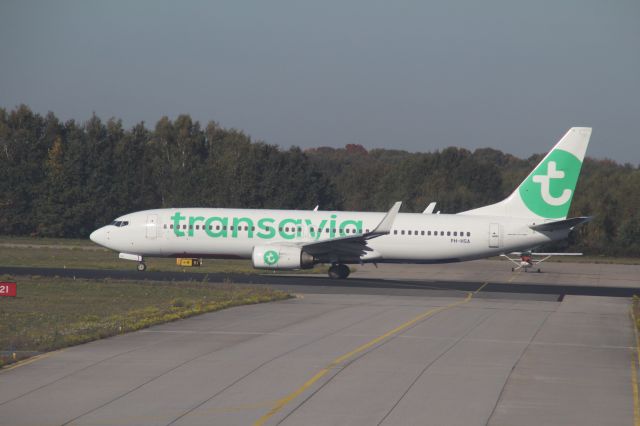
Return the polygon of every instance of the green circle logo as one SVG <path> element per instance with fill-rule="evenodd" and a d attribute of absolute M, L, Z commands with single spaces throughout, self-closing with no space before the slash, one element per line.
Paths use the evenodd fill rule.
<path fill-rule="evenodd" d="M 580 171 L 582 163 L 572 154 L 563 150 L 556 149 L 536 168 L 520 187 L 519 192 L 524 204 L 534 213 L 545 218 L 561 218 L 567 215 Z"/>
<path fill-rule="evenodd" d="M 268 265 L 271 266 L 277 263 L 279 259 L 279 256 L 277 252 L 273 250 L 269 250 L 264 253 L 263 258 L 264 262 Z"/>

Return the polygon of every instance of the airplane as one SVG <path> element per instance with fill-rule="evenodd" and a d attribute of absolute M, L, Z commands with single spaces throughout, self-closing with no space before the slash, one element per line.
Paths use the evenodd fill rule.
<path fill-rule="evenodd" d="M 328 211 L 207 208 L 163 208 L 126 214 L 93 232 L 89 237 L 93 242 L 120 253 L 119 258 L 138 262 L 137 269 L 143 272 L 146 268 L 145 259 L 150 257 L 236 259 L 250 259 L 254 268 L 268 270 L 294 270 L 311 268 L 317 264 L 330 264 L 328 274 L 330 278 L 343 279 L 350 275 L 349 264 L 382 263 L 414 263 L 421 264 L 458 262 L 490 257 L 538 246 L 566 238 L 573 228 L 588 221 L 588 217 L 566 218 L 592 131 L 590 127 L 572 127 L 515 190 L 505 199 L 497 203 L 454 214 L 399 213 L 401 202 L 396 202 L 388 212 Z"/>
<path fill-rule="evenodd" d="M 517 258 L 513 258 L 506 254 L 501 254 L 500 256 L 505 258 L 515 265 L 515 266 L 511 268 L 512 272 L 517 271 L 521 269 L 525 272 L 554 256 L 582 256 L 584 253 L 570 253 L 562 252 L 552 253 L 534 252 L 530 250 L 529 251 L 517 252 L 512 252 L 508 254 L 517 256 Z M 541 272 L 541 268 L 537 267 L 537 272 Z M 538 259 L 534 258 L 537 256 L 543 257 Z"/>

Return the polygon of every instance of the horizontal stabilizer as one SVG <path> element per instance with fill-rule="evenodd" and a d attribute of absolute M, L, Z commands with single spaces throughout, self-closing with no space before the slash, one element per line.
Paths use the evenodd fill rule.
<path fill-rule="evenodd" d="M 593 217 L 577 217 L 573 218 L 533 225 L 528 226 L 533 230 L 541 232 L 549 231 L 553 231 L 565 229 L 571 229 L 581 224 L 591 221 Z"/>

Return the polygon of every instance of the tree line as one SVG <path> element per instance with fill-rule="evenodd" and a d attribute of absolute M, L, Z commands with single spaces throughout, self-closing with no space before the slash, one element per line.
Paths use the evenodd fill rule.
<path fill-rule="evenodd" d="M 394 201 L 402 199 L 404 212 L 421 212 L 431 200 L 442 213 L 453 213 L 496 202 L 508 195 L 541 159 L 541 154 L 523 160 L 490 148 L 471 151 L 457 147 L 422 154 L 386 149 L 365 150 L 361 145 L 347 145 L 343 148 L 285 149 L 253 139 L 241 131 L 224 128 L 212 121 L 203 127 L 186 114 L 173 120 L 162 117 L 151 131 L 142 122 L 126 130 L 118 119 L 102 120 L 94 114 L 85 122 L 61 121 L 51 112 L 43 116 L 23 105 L 11 110 L 0 109 L 0 234 L 84 238 L 93 230 L 128 212 L 161 207 L 209 207 L 311 209 L 317 205 L 322 209 L 386 211 Z M 559 247 L 594 254 L 640 256 L 640 169 L 632 165 L 586 158 L 569 216 L 591 215 L 595 220 L 572 233 L 569 242 Z"/>

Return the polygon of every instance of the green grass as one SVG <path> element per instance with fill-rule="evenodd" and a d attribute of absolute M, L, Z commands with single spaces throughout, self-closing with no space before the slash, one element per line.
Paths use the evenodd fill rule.
<path fill-rule="evenodd" d="M 288 298 L 286 293 L 264 287 L 238 286 L 229 283 L 217 284 L 190 282 L 149 282 L 97 280 L 75 280 L 59 278 L 1 276 L 1 281 L 16 281 L 18 285 L 18 298 L 0 298 L 0 366 L 36 354 L 148 327 L 152 325 L 239 305 L 259 303 Z"/>
<path fill-rule="evenodd" d="M 0 236 L 0 244 L 19 244 L 37 246 L 47 245 L 74 246 L 88 246 L 99 247 L 89 239 L 76 239 L 54 238 L 46 238 L 22 236 Z"/>
<path fill-rule="evenodd" d="M 74 240 L 16 237 L 0 237 L 0 257 L 2 266 L 46 267 L 61 268 L 110 269 L 136 270 L 136 262 L 118 259 L 118 253 L 101 247 L 88 240 Z M 177 265 L 175 259 L 159 258 L 146 258 L 145 262 L 149 271 L 188 271 L 210 273 L 255 273 L 260 271 L 253 268 L 249 260 L 214 260 L 204 259 L 202 267 L 181 267 Z M 326 273 L 328 267 L 322 266 L 317 266 L 312 269 L 300 271 L 294 273 Z M 261 271 L 266 274 L 270 271 Z M 277 271 L 282 273 L 287 271 Z"/>

